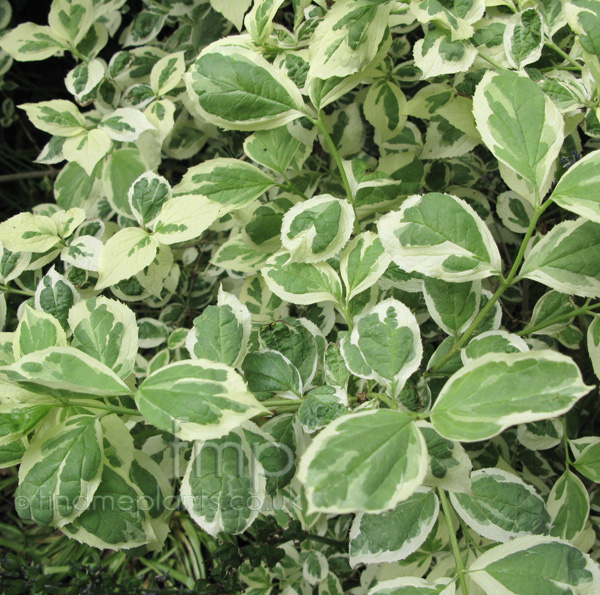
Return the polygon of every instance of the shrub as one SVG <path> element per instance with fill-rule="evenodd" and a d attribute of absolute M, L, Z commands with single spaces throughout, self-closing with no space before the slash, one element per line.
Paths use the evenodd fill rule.
<path fill-rule="evenodd" d="M 0 460 L 5 468 L 20 464 L 15 504 L 19 515 L 96 548 L 124 549 L 139 553 L 162 549 L 173 510 L 184 509 L 203 531 L 224 541 L 243 592 L 344 594 L 600 593 L 594 482 L 600 477 L 596 377 L 600 372 L 600 243 L 600 42 L 600 2 L 527 0 L 295 1 L 147 0 L 141 10 L 127 14 L 126 0 L 53 0 L 47 26 L 24 22 L 1 37 L 1 72 L 8 76 L 11 60 L 33 61 L 71 54 L 75 64 L 64 79 L 71 97 L 19 105 L 34 126 L 52 136 L 36 161 L 43 164 L 65 163 L 54 183 L 55 204 L 42 204 L 0 223 L 3 332 L 0 336 Z M 240 551 L 230 535 L 260 535 L 249 549 Z M 10 5 L 0 0 L 0 25 L 9 24 Z"/>

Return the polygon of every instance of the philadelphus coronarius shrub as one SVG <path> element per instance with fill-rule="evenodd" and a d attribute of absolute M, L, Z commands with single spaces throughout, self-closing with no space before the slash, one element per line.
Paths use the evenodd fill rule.
<path fill-rule="evenodd" d="M 139 14 L 128 14 L 125 0 L 53 0 L 47 26 L 25 23 L 4 33 L 2 64 L 72 55 L 74 67 L 64 75 L 71 98 L 20 105 L 34 126 L 52 135 L 37 161 L 62 166 L 53 186 L 56 204 L 41 204 L 0 224 L 3 332 L 0 336 L 0 461 L 4 467 L 20 465 L 15 503 L 19 515 L 98 548 L 160 550 L 173 510 L 181 510 L 212 536 L 251 534 L 256 520 L 272 516 L 283 530 L 294 520 L 314 539 L 282 543 L 276 564 L 243 562 L 238 576 L 245 594 L 393 595 L 600 594 L 600 496 L 593 484 L 600 479 L 597 378 L 600 369 L 600 223 L 600 2 L 596 0 L 292 0 L 148 0 Z"/>

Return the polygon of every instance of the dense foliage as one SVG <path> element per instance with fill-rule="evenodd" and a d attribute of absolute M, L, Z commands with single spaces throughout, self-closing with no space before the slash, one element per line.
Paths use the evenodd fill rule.
<path fill-rule="evenodd" d="M 600 0 L 143 0 L 52 0 L 46 25 L 12 22 L 9 0 L 0 0 L 0 76 L 9 81 L 13 61 L 71 64 L 63 79 L 68 97 L 18 105 L 36 129 L 52 135 L 36 161 L 59 172 L 52 184 L 55 201 L 26 210 L 0 223 L 0 466 L 19 467 L 14 503 L 20 519 L 57 530 L 86 546 L 151 555 L 196 522 L 205 538 L 200 547 L 214 559 L 210 578 L 198 571 L 197 593 L 358 595 L 592 594 L 600 592 L 600 491 L 600 438 L 596 385 L 600 368 L 600 172 Z M 48 580 L 9 557 L 0 562 L 1 578 L 12 574 L 17 586 Z M 102 580 L 92 568 L 80 567 L 77 581 Z"/>

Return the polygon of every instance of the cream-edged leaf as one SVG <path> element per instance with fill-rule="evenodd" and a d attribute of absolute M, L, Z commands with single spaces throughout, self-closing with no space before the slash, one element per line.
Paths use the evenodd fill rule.
<path fill-rule="evenodd" d="M 147 421 L 160 429 L 173 433 L 183 440 L 203 440 L 219 438 L 251 418 L 266 411 L 248 390 L 240 375 L 227 365 L 202 359 L 174 362 L 154 372 L 143 381 L 136 394 L 136 403 Z"/>
<path fill-rule="evenodd" d="M 299 91 L 288 77 L 269 63 L 258 53 L 241 46 L 225 45 L 217 43 L 204 48 L 185 76 L 186 84 L 192 107 L 208 122 L 227 129 L 240 130 L 262 130 L 278 127 L 303 115 L 303 101 Z"/>
<path fill-rule="evenodd" d="M 75 104 L 65 100 L 51 100 L 49 101 L 34 103 L 27 103 L 20 106 L 26 113 L 33 125 L 37 128 L 53 135 L 67 137 L 76 136 L 84 132 L 87 126 L 84 118 Z"/>
<path fill-rule="evenodd" d="M 91 176 L 97 163 L 109 152 L 113 145 L 111 138 L 104 130 L 98 129 L 93 129 L 68 138 L 64 141 L 63 148 L 64 158 L 79 165 L 84 169 L 88 176 Z"/>
<path fill-rule="evenodd" d="M 567 542 L 548 536 L 524 536 L 513 540 L 490 549 L 478 556 L 468 569 L 469 577 L 486 593 L 493 593 L 499 595 L 528 595 L 532 593 L 557 593 L 590 595 L 600 590 L 600 570 L 595 562 L 587 555 Z"/>
<path fill-rule="evenodd" d="M 444 437 L 465 442 L 477 441 L 493 437 L 509 426 L 555 417 L 568 411 L 578 400 L 592 389 L 583 382 L 579 369 L 572 359 L 555 351 L 542 350 L 533 352 L 501 354 L 490 353 L 472 361 L 451 376 L 442 389 L 431 412 L 431 421 L 436 430 Z"/>
<path fill-rule="evenodd" d="M 283 217 L 281 228 L 281 238 L 284 249 L 290 252 L 294 261 L 308 263 L 324 261 L 337 254 L 347 242 L 352 232 L 355 217 L 351 204 L 346 200 L 336 198 L 328 194 L 323 194 L 298 203 L 291 208 Z"/>
<path fill-rule="evenodd" d="M 499 250 L 487 226 L 468 203 L 450 194 L 429 193 L 423 196 L 415 195 L 405 200 L 400 210 L 383 216 L 378 223 L 378 232 L 383 245 L 395 263 L 407 272 L 415 271 L 428 276 L 452 282 L 473 281 L 500 273 L 501 265 Z"/>
<path fill-rule="evenodd" d="M 44 253 L 60 244 L 59 228 L 56 222 L 48 216 L 24 212 L 12 217 L 0 224 L 0 240 L 4 249 L 14 253 L 25 252 Z"/>
<path fill-rule="evenodd" d="M 187 241 L 198 237 L 207 229 L 221 216 L 223 209 L 222 205 L 203 196 L 181 195 L 172 198 L 164 203 L 154 223 L 154 232 L 152 236 L 156 241 L 166 244 L 172 244 Z"/>
<path fill-rule="evenodd" d="M 453 506 L 458 515 L 475 531 L 486 538 L 494 541 L 505 542 L 515 538 L 533 534 L 544 535 L 549 533 L 551 520 L 544 501 L 536 491 L 517 476 L 501 469 L 490 468 L 476 470 L 471 476 L 471 489 L 469 493 L 451 493 L 450 498 Z"/>
<path fill-rule="evenodd" d="M 340 279 L 335 270 L 327 262 L 307 263 L 293 262 L 290 254 L 282 252 L 275 255 L 268 260 L 265 267 L 261 271 L 267 285 L 272 292 L 280 298 L 292 303 L 304 305 L 330 301 L 339 303 L 342 298 L 342 288 Z"/>
<path fill-rule="evenodd" d="M 563 174 L 551 195 L 552 200 L 560 206 L 568 210 L 597 223 L 600 223 L 600 149 L 588 154 L 572 166 Z"/>
<path fill-rule="evenodd" d="M 96 289 L 103 289 L 135 275 L 151 264 L 157 253 L 158 243 L 156 239 L 143 229 L 137 228 L 125 228 L 118 232 L 108 240 L 100 252 L 99 263 L 99 277 Z"/>
<path fill-rule="evenodd" d="M 340 256 L 340 275 L 344 283 L 348 301 L 375 284 L 385 272 L 391 262 L 391 258 L 384 248 L 378 236 L 372 232 L 363 232 L 351 240 Z"/>
<path fill-rule="evenodd" d="M 377 514 L 370 514 L 360 513 L 355 517 L 350 532 L 350 565 L 355 566 L 361 563 L 368 564 L 375 564 L 402 560 L 418 550 L 427 538 L 437 519 L 439 511 L 439 502 L 435 492 L 420 487 L 416 492 L 390 510 Z"/>
<path fill-rule="evenodd" d="M 21 61 L 34 61 L 43 60 L 53 56 L 65 49 L 64 43 L 56 38 L 50 27 L 28 22 L 20 25 L 3 36 L 0 42 L 0 49 L 4 50 L 7 54 L 16 60 Z"/>
<path fill-rule="evenodd" d="M 600 245 L 598 241 L 600 230 L 600 223 L 581 218 L 574 221 L 566 221 L 557 225 L 547 234 L 535 244 L 525 259 L 520 274 L 521 276 L 544 284 L 561 293 L 586 297 L 600 297 Z"/>
<path fill-rule="evenodd" d="M 364 512 L 377 513 L 390 509 L 413 494 L 423 481 L 427 466 L 427 449 L 421 433 L 408 416 L 398 411 L 381 409 L 345 415 L 335 420 L 319 433 L 302 456 L 297 477 L 304 486 L 310 510 L 336 514 L 352 512 Z"/>
<path fill-rule="evenodd" d="M 172 90 L 180 83 L 185 71 L 185 67 L 184 52 L 177 52 L 163 57 L 159 61 L 155 63 L 150 74 L 150 85 L 155 94 L 160 97 Z"/>
<path fill-rule="evenodd" d="M 535 192 L 530 198 L 533 204 L 539 204 L 550 185 L 554 169 L 554 164 L 563 143 L 564 125 L 561 113 L 554 104 L 533 81 L 526 76 L 507 71 L 500 73 L 488 70 L 475 91 L 473 108 L 477 127 L 484 142 L 497 159 L 514 173 L 531 184 Z M 520 185 L 514 183 L 511 177 L 504 179 L 511 189 L 522 194 Z"/>
<path fill-rule="evenodd" d="M 339 0 L 332 7 L 318 25 L 312 37 L 309 49 L 310 78 L 329 79 L 333 77 L 345 77 L 359 71 L 367 66 L 378 52 L 379 46 L 386 32 L 391 6 L 386 3 L 358 0 Z"/>

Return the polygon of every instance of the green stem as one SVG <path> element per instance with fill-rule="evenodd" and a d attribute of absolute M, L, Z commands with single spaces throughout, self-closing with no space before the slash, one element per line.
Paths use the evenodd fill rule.
<path fill-rule="evenodd" d="M 499 70 L 505 70 L 503 71 L 509 70 L 504 66 L 502 65 L 498 62 L 493 59 L 486 56 L 479 52 L 478 56 L 487 62 L 495 68 Z"/>
<path fill-rule="evenodd" d="M 570 457 L 568 439 L 566 420 L 566 416 L 563 415 L 562 419 L 563 433 L 563 444 L 565 455 L 565 466 L 568 471 L 572 462 Z"/>
<path fill-rule="evenodd" d="M 579 308 L 569 313 L 554 317 L 542 323 L 524 329 L 516 333 L 518 336 L 525 336 L 551 326 L 558 323 L 566 321 L 581 315 L 584 315 L 600 307 L 600 302 L 592 305 Z"/>
<path fill-rule="evenodd" d="M 517 273 L 523 260 L 528 245 L 536 229 L 539 219 L 552 202 L 549 200 L 541 206 L 536 207 L 525 236 L 510 271 L 506 278 L 502 278 L 499 287 L 484 307 L 478 314 L 465 332 L 457 341 L 443 358 L 431 369 L 430 373 L 434 373 L 441 368 L 463 347 L 487 316 L 491 309 L 501 297 L 508 288 L 515 284 L 518 280 Z"/>
<path fill-rule="evenodd" d="M 110 412 L 117 413 L 125 415 L 141 415 L 138 410 L 129 408 L 111 405 L 106 404 L 96 403 L 91 404 L 87 402 L 79 402 L 73 401 L 65 400 L 58 406 L 65 407 L 83 407 L 91 409 L 105 410 Z"/>
<path fill-rule="evenodd" d="M 326 128 L 323 118 L 323 112 L 320 110 L 317 121 L 313 120 L 314 124 L 323 136 L 328 147 L 336 163 L 348 200 L 354 209 L 354 199 L 346 173 L 344 169 L 341 157 L 333 141 Z M 361 231 L 356 214 L 355 210 L 354 231 L 357 235 Z"/>
<path fill-rule="evenodd" d="M 468 589 L 465 577 L 465 567 L 461 556 L 457 539 L 453 524 L 452 522 L 451 509 L 444 490 L 438 487 L 438 493 L 444 516 L 448 529 L 452 549 L 461 588 L 463 595 L 468 595 Z"/>
<path fill-rule="evenodd" d="M 544 45 L 550 49 L 551 49 L 561 56 L 565 60 L 569 62 L 573 67 L 577 68 L 580 72 L 582 69 L 581 65 L 577 63 L 574 59 L 565 52 L 558 46 L 552 42 L 548 40 Z"/>
<path fill-rule="evenodd" d="M 270 399 L 261 402 L 261 404 L 268 409 L 284 407 L 297 408 L 301 405 L 302 401 L 301 400 L 281 399 L 274 398 Z"/>
<path fill-rule="evenodd" d="M 353 319 L 350 312 L 348 307 L 343 307 L 345 306 L 338 305 L 338 310 L 343 316 L 345 320 L 348 327 L 348 331 L 351 332 L 353 329 Z"/>
<path fill-rule="evenodd" d="M 18 289 L 14 288 L 8 286 L 0 285 L 0 292 L 12 293 L 29 297 L 33 297 L 35 295 L 34 292 L 31 292 Z"/>
<path fill-rule="evenodd" d="M 0 176 L 0 183 L 17 181 L 21 180 L 30 179 L 34 179 L 48 177 L 53 177 L 57 176 L 60 170 L 56 169 L 46 169 L 44 170 L 40 170 L 24 172 L 13 173 Z"/>
<path fill-rule="evenodd" d="M 368 392 L 367 395 L 369 397 L 373 397 L 378 399 L 392 410 L 396 410 L 397 406 L 389 396 L 383 393 L 372 392 Z"/>
<path fill-rule="evenodd" d="M 278 186 L 284 190 L 291 192 L 299 196 L 305 200 L 309 200 L 305 193 L 295 186 L 289 179 L 289 178 L 283 175 L 284 181 L 285 179 L 285 184 L 278 184 Z"/>
<path fill-rule="evenodd" d="M 348 545 L 347 541 L 334 539 L 329 537 L 312 534 L 306 534 L 304 537 L 306 540 L 319 542 L 336 547 L 341 548 L 339 547 L 346 549 Z"/>

